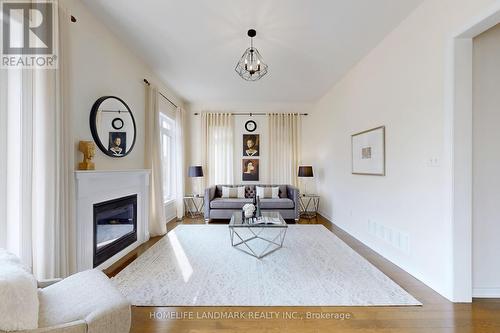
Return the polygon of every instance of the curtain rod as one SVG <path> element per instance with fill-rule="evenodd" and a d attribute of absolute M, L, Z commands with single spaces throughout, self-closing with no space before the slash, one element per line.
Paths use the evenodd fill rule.
<path fill-rule="evenodd" d="M 251 116 L 249 117 L 256 116 L 273 114 L 281 114 L 279 113 L 229 113 L 230 115 L 239 116 Z M 304 116 L 308 116 L 308 113 L 292 113 L 294 114 Z M 194 115 L 200 115 L 200 113 L 194 113 Z M 285 114 L 287 113 L 282 113 Z"/>
<path fill-rule="evenodd" d="M 164 95 L 159 91 L 157 92 L 163 97 L 175 107 L 178 108 L 178 106 L 167 97 Z M 151 85 L 149 81 L 146 79 L 144 79 L 144 83 L 149 86 Z"/>

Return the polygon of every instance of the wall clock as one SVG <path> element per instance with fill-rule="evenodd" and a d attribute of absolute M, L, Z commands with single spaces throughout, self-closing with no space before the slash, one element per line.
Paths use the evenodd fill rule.
<path fill-rule="evenodd" d="M 250 120 L 245 123 L 245 129 L 249 132 L 253 132 L 257 129 L 257 125 L 255 121 L 251 120 Z"/>

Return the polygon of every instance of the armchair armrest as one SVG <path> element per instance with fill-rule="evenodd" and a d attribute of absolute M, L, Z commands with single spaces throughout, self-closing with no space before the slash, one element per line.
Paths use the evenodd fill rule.
<path fill-rule="evenodd" d="M 131 325 L 131 305 L 124 299 L 122 300 L 110 300 L 108 307 L 97 308 L 85 318 L 89 332 L 99 332 L 116 333 L 129 332 Z"/>
<path fill-rule="evenodd" d="M 216 186 L 212 186 L 205 189 L 204 202 L 204 216 L 205 220 L 209 219 L 210 217 L 210 202 L 214 199 L 216 190 Z"/>
<path fill-rule="evenodd" d="M 292 200 L 294 203 L 295 216 L 295 220 L 298 220 L 300 216 L 300 204 L 299 200 L 300 192 L 299 188 L 294 186 L 288 185 L 287 188 L 287 194 L 288 198 Z"/>
<path fill-rule="evenodd" d="M 54 279 L 48 279 L 38 280 L 37 283 L 37 287 L 40 288 L 45 288 L 55 283 L 62 281 L 62 279 L 60 278 L 56 278 Z"/>

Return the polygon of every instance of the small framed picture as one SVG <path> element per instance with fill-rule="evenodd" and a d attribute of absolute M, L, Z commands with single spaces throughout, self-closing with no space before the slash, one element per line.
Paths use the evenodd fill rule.
<path fill-rule="evenodd" d="M 108 151 L 114 156 L 123 156 L 126 152 L 126 132 L 109 132 L 109 136 Z"/>
<path fill-rule="evenodd" d="M 259 181 L 259 160 L 257 159 L 243 159 L 242 162 L 242 180 L 245 181 Z"/>
<path fill-rule="evenodd" d="M 257 129 L 257 125 L 255 121 L 251 120 L 250 120 L 245 123 L 245 129 L 249 132 L 253 132 Z"/>
<path fill-rule="evenodd" d="M 352 154 L 352 174 L 363 175 L 368 175 L 385 176 L 386 171 L 385 166 L 386 153 L 385 152 L 385 126 L 381 126 L 376 128 L 358 133 L 351 136 Z"/>
<path fill-rule="evenodd" d="M 259 140 L 260 138 L 259 134 L 243 134 L 243 156 L 248 156 L 253 157 L 260 156 L 260 144 Z"/>

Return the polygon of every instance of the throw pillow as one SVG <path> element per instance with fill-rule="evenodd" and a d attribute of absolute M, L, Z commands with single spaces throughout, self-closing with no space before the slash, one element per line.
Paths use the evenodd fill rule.
<path fill-rule="evenodd" d="M 223 186 L 222 189 L 222 198 L 245 198 L 245 188 L 244 186 L 236 187 L 229 187 Z"/>
<path fill-rule="evenodd" d="M 256 192 L 258 197 L 261 198 L 271 198 L 275 199 L 279 198 L 279 187 L 264 187 L 256 186 Z"/>
<path fill-rule="evenodd" d="M 238 187 L 238 198 L 241 199 L 245 199 L 245 186 L 242 186 Z"/>
<path fill-rule="evenodd" d="M 237 189 L 235 188 L 223 186 L 222 189 L 222 198 L 235 198 L 237 195 Z"/>
<path fill-rule="evenodd" d="M 0 248 L 0 327 L 0 331 L 14 331 L 29 330 L 38 328 L 38 321 L 39 303 L 37 291 L 37 281 L 28 269 L 24 267 L 16 256 Z"/>

